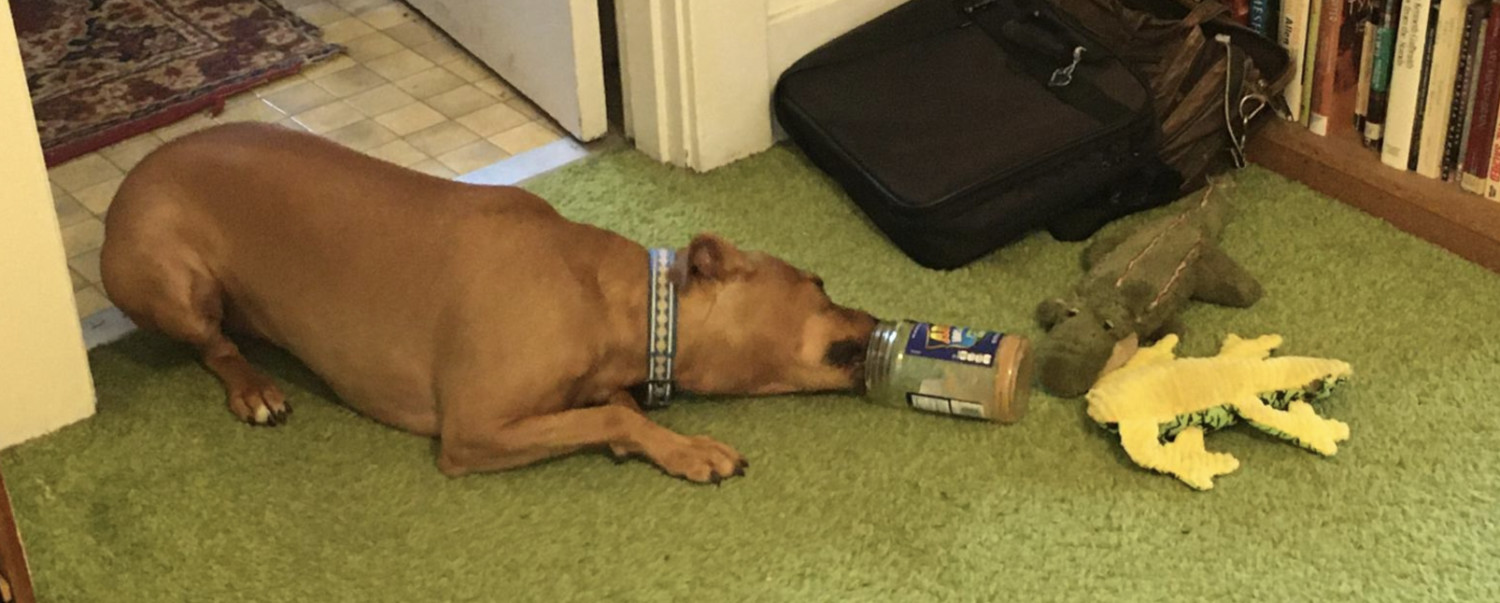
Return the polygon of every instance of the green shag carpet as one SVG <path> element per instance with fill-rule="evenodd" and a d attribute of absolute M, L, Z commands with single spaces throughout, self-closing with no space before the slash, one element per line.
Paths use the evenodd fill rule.
<path fill-rule="evenodd" d="M 1008 427 L 875 406 L 852 396 L 778 397 L 749 400 L 685 400 L 653 417 L 672 429 L 728 441 L 754 461 L 748 476 L 714 488 L 675 481 L 640 461 L 618 466 L 603 454 L 581 454 L 513 472 L 449 480 L 434 468 L 434 442 L 382 427 L 341 408 L 300 364 L 273 350 L 252 346 L 252 357 L 283 381 L 298 410 L 287 427 L 251 428 L 231 419 L 218 384 L 182 346 L 141 333 L 91 352 L 99 393 L 98 416 L 0 455 L 44 601 L 1130 601 L 1500 601 L 1500 277 L 1260 168 L 1240 172 L 1235 209 L 1222 245 L 1264 283 L 1267 296 L 1249 311 L 1194 305 L 1179 355 L 1211 355 L 1225 333 L 1285 335 L 1282 353 L 1350 360 L 1357 375 L 1319 411 L 1350 424 L 1353 436 L 1334 457 L 1320 457 L 1241 426 L 1209 436 L 1209 449 L 1235 454 L 1243 464 L 1206 493 L 1133 465 L 1112 437 L 1086 419 L 1083 402 L 1037 395 L 1024 422 Z M 1061 244 L 1040 232 L 960 271 L 921 270 L 885 241 L 833 185 L 789 148 L 778 148 L 705 176 L 661 166 L 634 152 L 616 150 L 527 183 L 571 217 L 613 228 L 643 243 L 681 245 L 697 230 L 715 230 L 746 247 L 768 250 L 824 275 L 834 298 L 879 314 L 997 328 L 1039 337 L 1032 308 L 1076 281 L 1082 244 Z M 1176 210 L 1175 206 L 1121 220 L 1116 229 Z"/>

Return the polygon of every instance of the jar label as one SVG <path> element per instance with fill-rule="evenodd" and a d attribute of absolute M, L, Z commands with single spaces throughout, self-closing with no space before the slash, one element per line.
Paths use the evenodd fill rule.
<path fill-rule="evenodd" d="M 979 419 L 985 419 L 983 406 L 979 403 L 926 394 L 908 393 L 907 397 L 909 405 L 916 409 L 929 412 Z"/>
<path fill-rule="evenodd" d="M 918 323 L 913 327 L 904 352 L 909 355 L 993 368 L 1002 333 L 956 326 L 936 325 L 928 323 Z"/>

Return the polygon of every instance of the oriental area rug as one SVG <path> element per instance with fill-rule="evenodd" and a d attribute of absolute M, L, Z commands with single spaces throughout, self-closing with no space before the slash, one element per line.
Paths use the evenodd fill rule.
<path fill-rule="evenodd" d="M 10 3 L 36 119 L 47 162 L 51 166 L 146 131 L 166 125 L 223 102 L 226 97 L 259 84 L 299 71 L 302 67 L 340 52 L 341 47 L 322 41 L 320 30 L 287 10 L 275 0 L 15 0 Z"/>

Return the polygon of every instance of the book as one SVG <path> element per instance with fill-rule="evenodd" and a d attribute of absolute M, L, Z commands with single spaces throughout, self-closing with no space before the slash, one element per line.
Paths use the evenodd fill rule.
<path fill-rule="evenodd" d="M 1490 135 L 1496 130 L 1497 111 L 1500 107 L 1500 11 L 1491 6 L 1483 42 L 1483 52 L 1480 62 L 1480 73 L 1476 90 L 1474 107 L 1471 112 L 1471 132 L 1466 141 L 1467 148 L 1461 182 L 1464 189 L 1479 194 L 1484 194 L 1491 153 Z"/>
<path fill-rule="evenodd" d="M 1425 23 L 1425 31 L 1418 34 L 1423 40 L 1423 59 L 1420 65 L 1417 92 L 1407 164 L 1407 171 L 1418 171 L 1420 154 L 1423 142 L 1424 128 L 1427 124 L 1427 106 L 1433 72 L 1432 65 L 1437 38 L 1437 32 L 1441 9 L 1444 4 L 1458 2 L 1458 0 L 1432 0 L 1429 6 L 1427 19 Z"/>
<path fill-rule="evenodd" d="M 1316 59 L 1319 46 L 1320 34 L 1321 8 L 1324 0 L 1308 0 L 1308 8 L 1307 27 L 1308 31 L 1306 46 L 1303 53 L 1303 68 L 1302 72 L 1301 103 L 1304 109 L 1301 116 L 1300 123 L 1304 126 L 1309 125 L 1314 92 L 1315 88 L 1314 83 Z"/>
<path fill-rule="evenodd" d="M 1381 146 L 1381 159 L 1386 165 L 1403 170 L 1408 169 L 1410 155 L 1417 146 L 1413 135 L 1418 113 L 1418 89 L 1423 78 L 1422 68 L 1425 56 L 1427 23 L 1431 7 L 1436 5 L 1430 0 L 1402 0 L 1399 23 L 1396 27 L 1396 42 L 1393 55 L 1392 71 Z"/>
<path fill-rule="evenodd" d="M 1310 0 L 1283 0 L 1278 30 L 1278 42 L 1288 53 L 1290 78 L 1282 93 L 1287 109 L 1286 119 L 1301 122 L 1306 108 L 1302 102 L 1302 90 L 1303 72 L 1306 67 L 1303 61 L 1308 40 L 1307 21 Z"/>
<path fill-rule="evenodd" d="M 1366 145 L 1372 148 L 1380 148 L 1384 133 L 1384 121 L 1386 117 L 1396 41 L 1396 25 L 1400 17 L 1401 0 L 1383 0 L 1374 18 L 1375 24 L 1375 46 L 1372 61 L 1369 97 L 1363 129 L 1363 137 Z"/>
<path fill-rule="evenodd" d="M 1464 34 L 1464 25 L 1468 11 L 1469 0 L 1440 0 L 1435 25 L 1430 24 L 1429 54 L 1431 59 L 1427 75 L 1428 82 L 1420 134 L 1416 171 L 1427 178 L 1440 178 L 1445 157 Z"/>
<path fill-rule="evenodd" d="M 1375 7 L 1375 0 L 1342 0 L 1341 13 L 1338 27 L 1334 29 L 1337 33 L 1331 91 L 1333 95 L 1327 104 L 1330 108 L 1328 135 L 1358 139 L 1358 115 L 1363 114 L 1359 109 L 1361 66 L 1363 51 L 1363 31 Z"/>
<path fill-rule="evenodd" d="M 1251 10 L 1251 4 L 1250 0 L 1229 0 L 1230 15 L 1233 20 L 1239 24 L 1248 26 L 1249 22 L 1249 14 Z"/>
<path fill-rule="evenodd" d="M 1339 129 L 1329 121 L 1339 121 L 1338 93 L 1340 89 L 1337 73 L 1344 18 L 1344 0 L 1311 0 L 1318 5 L 1318 22 L 1313 38 L 1317 43 L 1308 51 L 1311 57 L 1312 85 L 1308 126 L 1313 133 L 1326 137 L 1332 128 L 1335 132 Z M 1352 120 L 1352 106 L 1349 113 Z"/>
<path fill-rule="evenodd" d="M 1477 74 L 1478 61 L 1476 47 L 1481 45 L 1489 5 L 1483 2 L 1476 1 L 1469 4 L 1465 24 L 1465 31 L 1460 58 L 1458 81 L 1455 87 L 1455 96 L 1450 116 L 1449 133 L 1442 169 L 1441 179 L 1447 181 L 1461 181 L 1463 155 L 1467 148 L 1465 142 L 1469 133 Z"/>
<path fill-rule="evenodd" d="M 1491 140 L 1491 145 L 1490 162 L 1486 184 L 1487 184 L 1486 197 L 1492 200 L 1500 201 L 1500 129 L 1488 136 Z M 1500 117 L 1495 120 L 1500 123 Z"/>
<path fill-rule="evenodd" d="M 1266 0 L 1267 19 L 1266 30 L 1263 35 L 1269 39 L 1278 39 L 1279 17 L 1281 13 L 1283 0 Z"/>
<path fill-rule="evenodd" d="M 1276 37 L 1271 35 L 1270 25 L 1273 20 L 1272 6 L 1270 0 L 1250 0 L 1248 19 L 1248 27 L 1260 34 L 1269 37 Z"/>
<path fill-rule="evenodd" d="M 1373 65 L 1373 57 L 1375 45 L 1376 24 L 1372 19 L 1372 14 L 1358 22 L 1361 42 L 1359 52 L 1359 62 L 1354 113 L 1355 120 L 1354 125 L 1355 129 L 1362 133 L 1365 127 L 1368 111 Z"/>

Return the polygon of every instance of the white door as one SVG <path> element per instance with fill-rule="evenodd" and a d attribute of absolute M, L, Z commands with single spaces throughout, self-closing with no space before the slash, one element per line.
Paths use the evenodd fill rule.
<path fill-rule="evenodd" d="M 561 126 L 580 140 L 589 141 L 603 136 L 607 130 L 607 122 L 600 25 L 597 0 L 407 0 L 410 4 L 506 81 L 529 98 Z"/>

